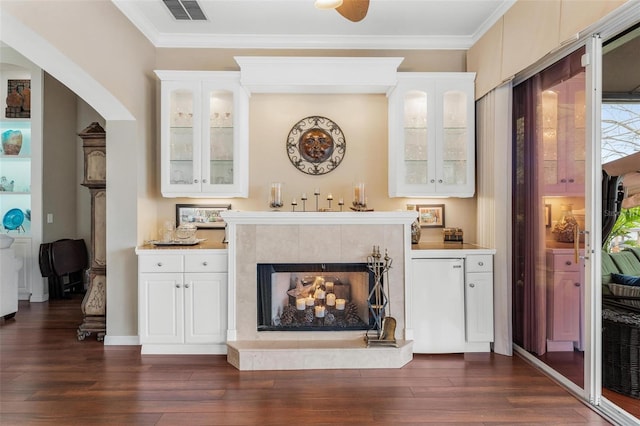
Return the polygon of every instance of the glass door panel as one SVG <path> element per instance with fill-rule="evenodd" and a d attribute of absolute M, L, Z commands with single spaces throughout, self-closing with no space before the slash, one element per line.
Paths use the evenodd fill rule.
<path fill-rule="evenodd" d="M 443 96 L 443 144 L 442 148 L 443 168 L 443 182 L 448 185 L 463 184 L 467 183 L 467 140 L 468 136 L 467 113 L 467 96 L 464 92 L 458 91 L 446 91 Z"/>
<path fill-rule="evenodd" d="M 584 387 L 584 334 L 585 322 L 584 305 L 585 265 L 575 256 L 584 255 L 584 244 L 580 238 L 575 241 L 573 231 L 577 226 L 583 231 L 586 188 L 584 184 L 586 144 L 583 119 L 581 129 L 577 117 L 584 117 L 585 105 L 585 71 L 580 60 L 586 49 L 582 48 L 514 87 L 513 194 L 513 263 L 514 289 L 513 294 L 514 342 L 580 387 Z"/>
<path fill-rule="evenodd" d="M 181 89 L 171 90 L 170 97 L 170 122 L 169 179 L 171 185 L 192 185 L 194 178 L 194 133 L 193 122 L 194 102 L 193 91 Z"/>
<path fill-rule="evenodd" d="M 209 159 L 209 182 L 212 184 L 220 184 L 229 185 L 234 183 L 234 175 L 233 171 L 234 157 L 234 126 L 233 93 L 229 91 L 224 91 L 211 91 L 209 94 L 209 105 L 210 109 L 209 114 L 210 119 L 209 134 L 209 155 L 204 157 Z"/>
<path fill-rule="evenodd" d="M 404 183 L 409 184 L 425 184 L 428 182 L 430 159 L 428 154 L 427 113 L 427 93 L 423 91 L 408 91 L 404 97 L 404 115 L 403 120 L 404 126 Z"/>

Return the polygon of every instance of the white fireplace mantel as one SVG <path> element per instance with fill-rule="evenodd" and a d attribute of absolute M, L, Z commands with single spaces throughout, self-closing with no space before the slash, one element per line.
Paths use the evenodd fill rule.
<path fill-rule="evenodd" d="M 289 224 L 302 225 L 355 224 L 359 225 L 366 224 L 375 224 L 379 225 L 388 224 L 405 224 L 410 225 L 417 217 L 417 211 L 382 211 L 360 212 L 351 211 L 345 212 L 291 212 L 269 211 L 222 211 L 221 215 L 228 225 L 239 224 L 257 224 L 270 225 Z"/>

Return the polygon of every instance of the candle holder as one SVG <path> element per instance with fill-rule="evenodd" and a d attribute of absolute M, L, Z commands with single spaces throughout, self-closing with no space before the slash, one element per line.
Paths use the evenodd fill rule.
<path fill-rule="evenodd" d="M 320 191 L 317 187 L 314 191 L 314 193 L 316 204 L 316 211 L 319 211 L 319 199 Z"/>
<path fill-rule="evenodd" d="M 291 203 L 293 213 L 294 211 L 295 213 L 296 205 L 297 207 L 297 202 L 295 198 L 294 198 Z"/>
<path fill-rule="evenodd" d="M 331 211 L 331 205 L 333 198 L 333 197 L 331 193 L 330 192 L 327 196 L 328 206 L 329 211 Z"/>
<path fill-rule="evenodd" d="M 344 203 L 344 199 L 342 198 L 340 198 L 338 202 L 339 208 L 340 206 L 340 210 L 341 212 L 343 211 Z"/>
<path fill-rule="evenodd" d="M 367 211 L 366 200 L 366 187 L 365 183 L 356 183 L 354 186 L 354 198 L 352 203 L 353 205 L 353 209 L 357 211 Z"/>
<path fill-rule="evenodd" d="M 306 205 L 307 195 L 306 193 L 302 193 L 301 197 L 303 209 L 303 212 L 306 212 Z"/>
<path fill-rule="evenodd" d="M 271 184 L 270 196 L 270 200 L 269 205 L 271 208 L 276 210 L 283 207 L 282 194 L 282 185 L 279 181 Z"/>

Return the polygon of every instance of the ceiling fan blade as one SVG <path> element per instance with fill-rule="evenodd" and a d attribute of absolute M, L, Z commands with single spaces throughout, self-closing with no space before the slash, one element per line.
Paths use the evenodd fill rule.
<path fill-rule="evenodd" d="M 353 22 L 358 22 L 365 18 L 367 14 L 369 5 L 369 0 L 344 0 L 342 5 L 336 9 L 342 16 L 349 20 Z"/>

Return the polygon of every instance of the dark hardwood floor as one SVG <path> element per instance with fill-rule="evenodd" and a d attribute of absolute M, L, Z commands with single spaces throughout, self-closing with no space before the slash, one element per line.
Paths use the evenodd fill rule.
<path fill-rule="evenodd" d="M 358 425 L 435 424 L 502 425 L 527 424 L 575 425 L 582 424 L 605 425 L 607 421 L 517 356 L 509 357 L 491 354 L 445 355 L 417 355 L 411 363 L 401 369 L 240 372 L 228 364 L 224 356 L 141 356 L 138 346 L 104 346 L 92 336 L 83 341 L 76 340 L 76 328 L 81 323 L 80 300 L 76 298 L 39 303 L 21 302 L 15 319 L 0 322 L 0 425 L 200 425 L 341 424 Z"/>
<path fill-rule="evenodd" d="M 584 387 L 584 353 L 579 351 L 572 351 L 570 352 L 548 352 L 538 358 L 580 387 Z M 605 388 L 603 388 L 602 393 L 603 397 L 620 407 L 640 420 L 640 400 Z"/>

